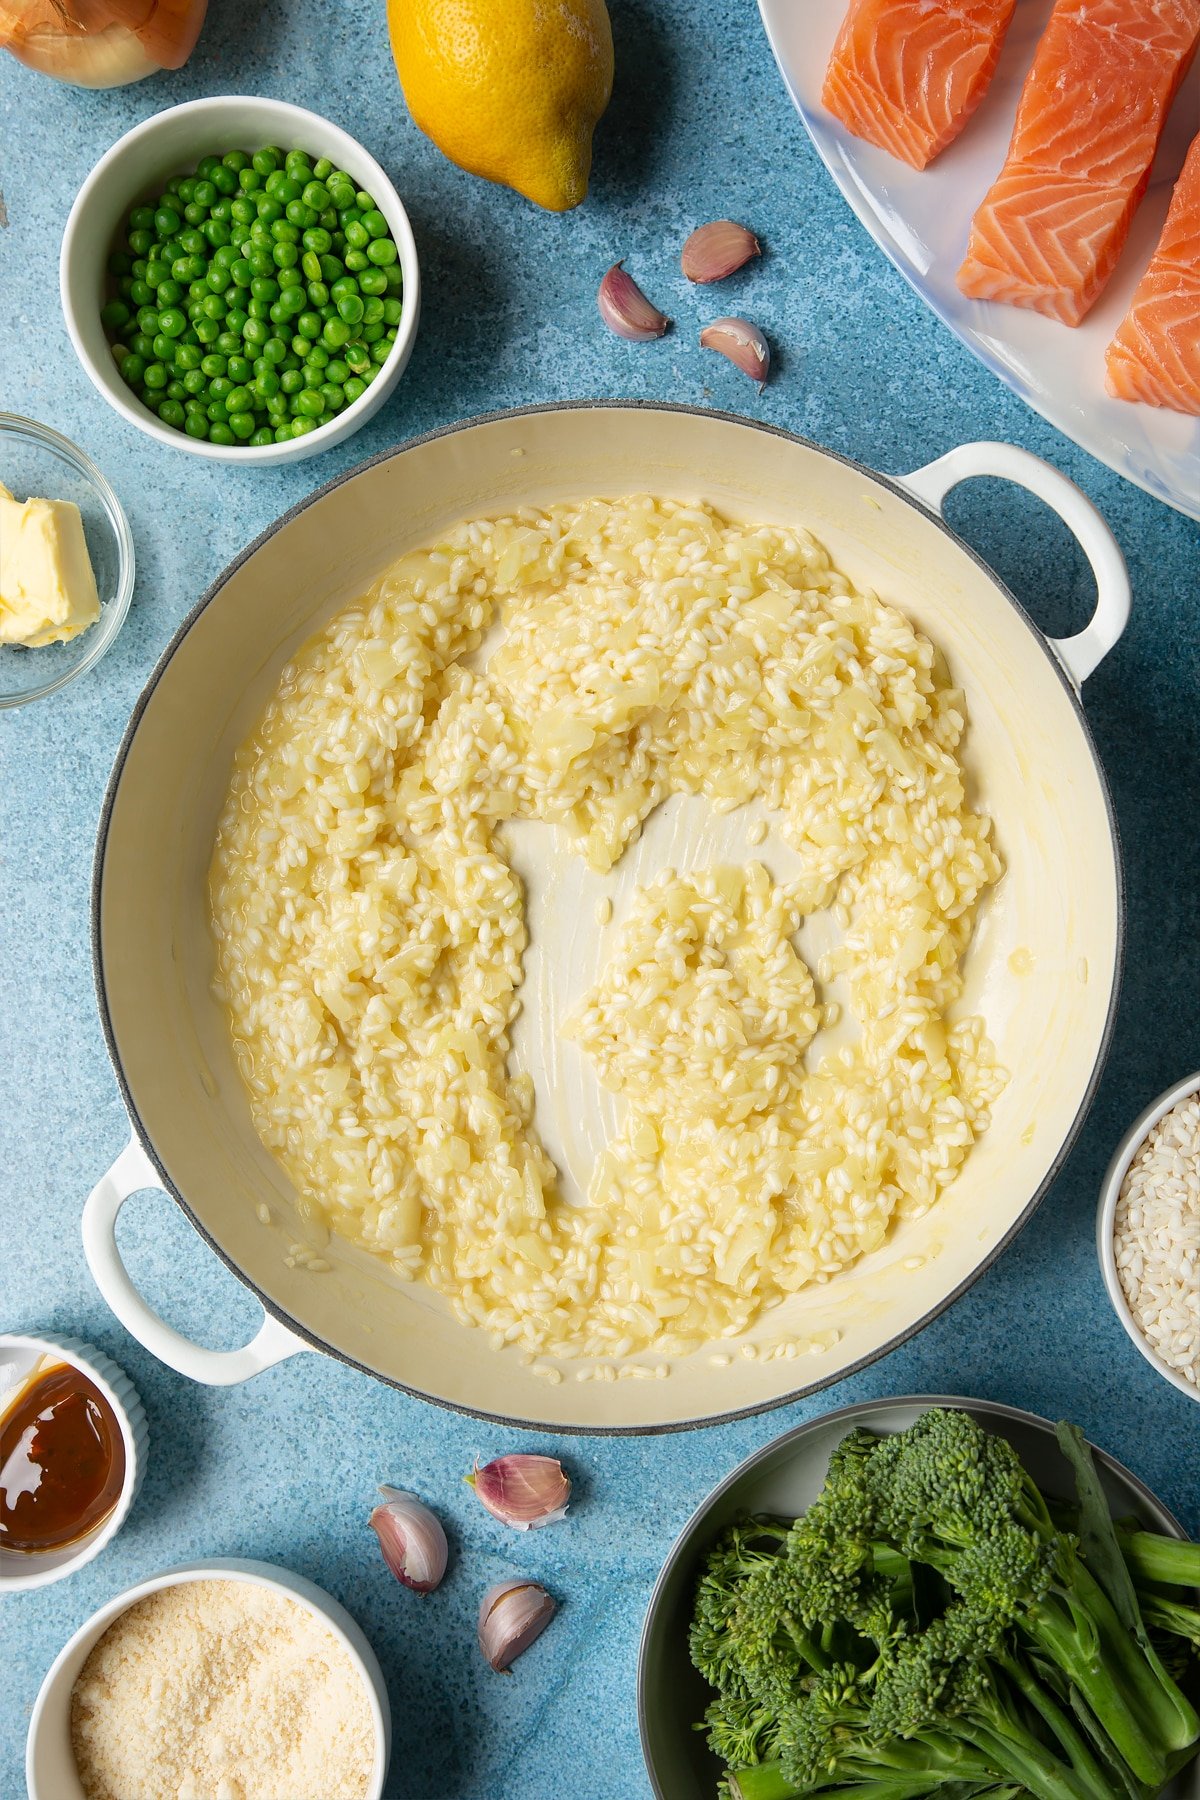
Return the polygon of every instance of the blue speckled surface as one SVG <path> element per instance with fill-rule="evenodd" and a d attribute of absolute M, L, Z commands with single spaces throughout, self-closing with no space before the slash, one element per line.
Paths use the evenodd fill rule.
<path fill-rule="evenodd" d="M 1092 1246 L 1094 1194 L 1111 1149 L 1136 1110 L 1200 1061 L 1196 911 L 1200 785 L 1200 531 L 1101 467 L 1024 409 L 937 324 L 863 234 L 818 167 L 784 94 L 749 0 L 614 0 L 618 89 L 598 137 L 592 196 L 578 214 L 552 218 L 449 167 L 408 121 L 390 68 L 381 0 L 213 1 L 209 26 L 187 70 L 122 91 L 90 96 L 52 85 L 0 58 L 0 173 L 10 224 L 0 235 L 0 404 L 59 426 L 95 456 L 117 484 L 138 541 L 139 577 L 130 621 L 104 664 L 67 694 L 0 719 L 0 1065 L 3 1069 L 0 1323 L 77 1334 L 109 1351 L 132 1375 L 149 1413 L 152 1458 L 142 1497 L 120 1539 L 84 1572 L 50 1589 L 2 1601 L 5 1675 L 0 1685 L 0 1800 L 20 1800 L 25 1725 L 42 1674 L 65 1637 L 108 1595 L 164 1565 L 229 1552 L 285 1562 L 333 1590 L 368 1630 L 390 1678 L 396 1745 L 389 1800 L 545 1800 L 562 1793 L 635 1800 L 646 1794 L 633 1712 L 636 1639 L 653 1575 L 688 1512 L 738 1459 L 796 1421 L 859 1396 L 942 1390 L 979 1394 L 1076 1419 L 1200 1530 L 1200 1414 L 1141 1361 L 1107 1309 Z M 460 1483 L 472 1460 L 531 1441 L 420 1405 L 329 1361 L 304 1356 L 230 1392 L 196 1389 L 150 1361 L 107 1314 L 87 1275 L 77 1228 L 82 1197 L 128 1136 L 95 1016 L 87 944 L 88 879 L 95 822 L 113 753 L 139 689 L 176 623 L 225 562 L 275 515 L 323 480 L 405 435 L 499 405 L 589 395 L 646 395 L 743 409 L 893 472 L 913 467 L 974 436 L 1028 445 L 1070 473 L 1105 510 L 1130 559 L 1136 597 L 1130 631 L 1087 689 L 1087 708 L 1113 788 L 1127 857 L 1129 940 L 1124 996 L 1109 1067 L 1083 1138 L 1033 1224 L 966 1298 L 904 1349 L 822 1397 L 733 1427 L 656 1440 L 568 1442 L 560 1447 L 580 1484 L 568 1525 L 527 1539 L 501 1533 Z M 391 173 L 411 212 L 423 265 L 426 313 L 409 372 L 391 403 L 356 439 L 322 459 L 255 475 L 162 452 L 114 419 L 74 363 L 55 303 L 58 235 L 75 190 L 97 157 L 129 125 L 173 101 L 240 88 L 281 95 L 325 112 L 360 137 Z M 989 481 L 959 491 L 950 515 L 1052 631 L 1078 628 L 1088 612 L 1089 579 L 1064 529 L 1032 501 Z M 121 1246 L 150 1299 L 205 1342 L 231 1345 L 250 1333 L 258 1310 L 163 1198 L 142 1197 L 122 1217 Z M 454 1538 L 454 1565 L 442 1591 L 420 1601 L 386 1575 L 363 1523 L 378 1479 L 410 1484 L 438 1503 Z M 541 1575 L 563 1601 L 561 1617 L 507 1680 L 485 1669 L 473 1640 L 479 1589 L 509 1571 Z M 747 219 L 769 246 L 763 266 L 712 296 L 685 288 L 676 255 L 687 228 L 721 214 Z M 605 334 L 593 310 L 598 275 L 620 254 L 679 323 L 659 346 L 628 348 Z M 695 348 L 698 321 L 740 307 L 759 319 L 777 345 L 776 378 L 760 402 L 727 364 Z"/>

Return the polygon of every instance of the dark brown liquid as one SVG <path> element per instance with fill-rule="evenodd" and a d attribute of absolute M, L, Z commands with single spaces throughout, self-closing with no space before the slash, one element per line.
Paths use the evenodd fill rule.
<path fill-rule="evenodd" d="M 46 1551 L 74 1543 L 103 1521 L 116 1505 L 124 1483 L 126 1460 L 121 1427 L 106 1399 L 82 1371 L 61 1363 L 39 1375 L 23 1389 L 0 1423 L 0 1548 L 26 1552 Z"/>

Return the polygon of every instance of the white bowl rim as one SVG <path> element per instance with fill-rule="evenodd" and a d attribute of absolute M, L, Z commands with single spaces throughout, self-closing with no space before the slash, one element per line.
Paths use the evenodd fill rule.
<path fill-rule="evenodd" d="M 0 411 L 0 437 L 7 432 L 30 440 L 62 456 L 93 484 L 117 540 L 119 575 L 115 593 L 103 606 L 100 618 L 89 631 L 87 647 L 79 661 L 51 679 L 20 695 L 0 695 L 0 710 L 12 709 L 46 698 L 72 683 L 95 666 L 115 641 L 129 611 L 136 573 L 134 541 L 128 519 L 119 499 L 104 473 L 90 456 L 63 433 L 30 416 L 9 411 Z"/>
<path fill-rule="evenodd" d="M 1116 1266 L 1114 1240 L 1115 1210 L 1125 1176 L 1135 1156 L 1153 1127 L 1182 1100 L 1200 1093 L 1200 1070 L 1169 1087 L 1146 1107 L 1126 1132 L 1113 1155 L 1101 1185 L 1096 1224 L 1097 1252 L 1105 1287 L 1116 1316 L 1134 1345 L 1158 1374 L 1193 1401 L 1200 1402 L 1200 1388 L 1189 1382 L 1157 1353 L 1142 1333 L 1127 1304 Z"/>
<path fill-rule="evenodd" d="M 399 194 L 380 164 L 357 138 L 323 115 L 269 95 L 223 94 L 203 97 L 157 111 L 122 134 L 97 161 L 82 184 L 71 207 L 64 228 L 59 261 L 60 302 L 67 330 L 78 360 L 97 392 L 121 417 L 158 443 L 205 459 L 251 466 L 276 466 L 317 454 L 352 436 L 388 398 L 386 385 L 381 398 L 375 395 L 376 383 L 385 383 L 394 370 L 397 380 L 409 358 L 419 322 L 420 306 L 419 258 L 410 220 Z M 314 124 L 363 159 L 376 201 L 382 195 L 394 217 L 388 220 L 404 270 L 404 302 L 397 338 L 376 379 L 367 390 L 327 424 L 286 444 L 221 446 L 189 437 L 185 432 L 162 424 L 147 411 L 110 389 L 85 346 L 68 296 L 67 275 L 81 223 L 94 191 L 111 165 L 135 143 L 153 138 L 166 119 L 220 111 L 231 106 L 257 108 L 301 132 Z"/>
<path fill-rule="evenodd" d="M 139 1436 L 130 1408 L 116 1393 L 110 1381 L 91 1358 L 102 1354 L 79 1340 L 42 1333 L 6 1333 L 0 1334 L 0 1348 L 28 1349 L 50 1354 L 84 1373 L 104 1397 L 119 1424 L 125 1453 L 125 1473 L 120 1495 L 110 1514 L 77 1544 L 65 1560 L 52 1568 L 32 1569 L 27 1573 L 9 1574 L 0 1561 L 0 1592 L 23 1592 L 47 1586 L 76 1572 L 99 1554 L 121 1529 L 132 1507 L 142 1476 Z M 142 1405 L 134 1389 L 134 1397 L 139 1414 Z M 144 1414 L 140 1441 L 145 1442 Z M 114 1369 L 111 1359 L 104 1358 Z"/>
<path fill-rule="evenodd" d="M 27 1732 L 26 1773 L 29 1800 L 55 1800 L 35 1787 L 33 1761 L 39 1733 L 62 1670 L 82 1640 L 95 1633 L 97 1639 L 114 1620 L 143 1598 L 169 1587 L 200 1580 L 228 1580 L 263 1587 L 304 1605 L 329 1627 L 355 1666 L 368 1699 L 375 1739 L 375 1761 L 367 1800 L 379 1800 L 386 1779 L 390 1750 L 390 1713 L 386 1701 L 386 1685 L 376 1657 L 364 1635 L 370 1662 L 343 1629 L 342 1617 L 354 1619 L 339 1602 L 308 1578 L 279 1565 L 256 1559 L 222 1557 L 195 1561 L 165 1569 L 116 1594 L 84 1620 L 58 1652 L 39 1687 Z"/>

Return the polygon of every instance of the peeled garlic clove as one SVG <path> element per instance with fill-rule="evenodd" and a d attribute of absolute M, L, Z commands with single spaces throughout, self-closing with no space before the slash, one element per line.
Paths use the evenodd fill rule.
<path fill-rule="evenodd" d="M 565 1516 L 571 1492 L 571 1481 L 557 1460 L 547 1456 L 531 1454 L 516 1454 L 500 1457 L 481 1467 L 477 1465 L 472 1474 L 466 1478 L 487 1510 L 500 1521 L 519 1530 L 525 1530 L 557 1522 Z"/>
<path fill-rule="evenodd" d="M 478 1641 L 483 1654 L 494 1670 L 504 1671 L 524 1652 L 543 1631 L 556 1610 L 556 1601 L 536 1583 L 524 1581 L 507 1581 L 496 1584 L 487 1591 L 481 1603 L 478 1621 Z"/>
<path fill-rule="evenodd" d="M 697 228 L 685 242 L 681 255 L 682 271 L 691 282 L 704 284 L 723 279 L 733 273 L 753 257 L 761 255 L 761 245 L 755 236 L 745 227 L 731 220 L 718 220 Z"/>
<path fill-rule="evenodd" d="M 700 346 L 718 351 L 758 385 L 760 393 L 766 384 L 770 363 L 770 351 L 766 338 L 759 328 L 748 321 L 735 317 L 726 317 L 713 321 L 700 332 Z"/>
<path fill-rule="evenodd" d="M 385 1498 L 385 1504 L 375 1508 L 368 1521 L 375 1531 L 387 1566 L 400 1581 L 418 1593 L 427 1594 L 437 1587 L 445 1573 L 448 1557 L 448 1547 L 444 1529 L 435 1515 L 411 1493 L 383 1485 L 379 1491 Z"/>
<path fill-rule="evenodd" d="M 619 336 L 630 341 L 646 341 L 661 337 L 672 322 L 652 304 L 624 269 L 622 261 L 612 266 L 601 281 L 597 296 L 598 309 L 606 325 Z"/>

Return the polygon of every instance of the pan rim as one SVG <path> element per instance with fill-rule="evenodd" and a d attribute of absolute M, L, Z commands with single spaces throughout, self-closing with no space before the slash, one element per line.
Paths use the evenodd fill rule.
<path fill-rule="evenodd" d="M 210 1249 L 271 1317 L 311 1348 L 410 1396 L 464 1416 L 564 1437 L 657 1436 L 724 1425 L 755 1417 L 819 1393 L 868 1368 L 911 1339 L 950 1308 L 991 1268 L 1031 1219 L 1071 1155 L 1093 1102 L 1111 1049 L 1122 985 L 1127 935 L 1127 910 L 1123 852 L 1113 798 L 1079 695 L 1048 639 L 992 568 L 936 512 L 893 477 L 781 427 L 718 409 L 655 400 L 587 398 L 497 409 L 437 427 L 382 450 L 348 468 L 285 510 L 226 565 L 181 621 L 151 671 L 125 727 L 106 786 L 98 821 L 90 888 L 90 937 L 94 988 L 105 1045 L 134 1136 L 154 1166 L 162 1186 Z M 1020 620 L 1042 652 L 1071 704 L 1098 782 L 1112 845 L 1116 927 L 1111 982 L 1104 1024 L 1095 1060 L 1077 1109 L 1040 1183 L 1012 1225 L 967 1276 L 914 1322 L 836 1373 L 749 1405 L 695 1417 L 626 1425 L 552 1422 L 500 1413 L 431 1393 L 380 1371 L 330 1344 L 272 1300 L 217 1242 L 168 1174 L 125 1073 L 110 1010 L 101 939 L 100 916 L 109 830 L 127 759 L 146 710 L 182 642 L 232 577 L 275 535 L 307 509 L 367 471 L 438 440 L 482 426 L 545 414 L 608 411 L 667 413 L 721 421 L 796 444 L 882 485 L 963 551 Z"/>

